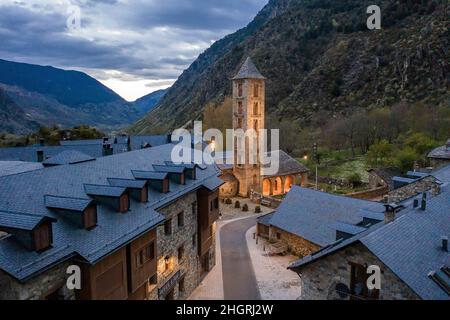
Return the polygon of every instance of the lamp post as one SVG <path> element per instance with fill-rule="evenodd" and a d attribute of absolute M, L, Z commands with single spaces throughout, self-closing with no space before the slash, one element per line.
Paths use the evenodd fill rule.
<path fill-rule="evenodd" d="M 316 172 L 315 189 L 318 190 L 318 147 L 317 143 L 314 143 L 313 148 L 313 156 L 315 160 L 316 164 L 315 170 Z"/>

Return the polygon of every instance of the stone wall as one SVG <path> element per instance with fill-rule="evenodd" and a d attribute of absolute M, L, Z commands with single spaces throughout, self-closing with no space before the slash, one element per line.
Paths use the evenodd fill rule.
<path fill-rule="evenodd" d="M 288 250 L 293 254 L 302 257 L 309 255 L 314 252 L 318 251 L 321 247 L 303 238 L 283 230 L 273 226 L 270 227 L 269 235 L 270 239 L 276 241 L 282 241 L 288 245 Z"/>
<path fill-rule="evenodd" d="M 435 169 L 440 168 L 446 166 L 450 164 L 450 159 L 446 159 L 430 158 L 430 162 L 431 166 Z"/>
<path fill-rule="evenodd" d="M 393 203 L 398 203 L 402 201 L 410 198 L 424 192 L 429 190 L 439 185 L 436 182 L 436 178 L 432 176 L 427 176 L 416 181 L 410 184 L 400 188 L 393 190 L 388 193 L 388 202 Z"/>
<path fill-rule="evenodd" d="M 301 289 L 300 299 L 305 300 L 335 300 L 337 299 L 348 300 L 350 296 L 344 297 L 339 296 L 336 291 L 336 285 L 340 283 L 350 288 L 351 271 L 350 262 L 368 266 L 373 265 L 379 266 L 381 270 L 381 287 L 379 300 L 415 300 L 420 298 L 414 292 L 376 257 L 369 252 L 363 245 L 358 242 L 327 256 L 313 262 L 300 269 Z"/>
<path fill-rule="evenodd" d="M 200 265 L 197 253 L 197 242 L 196 240 L 194 245 L 192 240 L 194 236 L 197 241 L 197 211 L 196 205 L 197 201 L 197 197 L 195 191 L 179 199 L 175 202 L 166 207 L 157 211 L 166 217 L 172 219 L 172 235 L 165 235 L 165 230 L 164 225 L 157 228 L 157 268 L 158 286 L 153 288 L 150 293 L 150 299 L 165 299 L 158 296 L 158 290 L 175 275 L 178 270 L 184 270 L 184 291 L 180 293 L 178 282 L 174 288 L 174 299 L 184 299 L 188 297 L 197 286 L 199 282 L 199 271 Z M 177 216 L 180 212 L 184 212 L 184 227 L 178 227 L 177 222 Z M 184 245 L 184 257 L 180 262 L 178 259 L 178 249 Z M 169 269 L 166 271 L 166 257 L 169 257 Z M 195 202 L 195 210 L 192 210 L 192 206 Z"/>
<path fill-rule="evenodd" d="M 64 300 L 75 300 L 75 295 L 74 291 L 68 290 L 66 286 L 66 281 L 69 276 L 66 272 L 68 266 L 72 264 L 71 262 L 64 262 L 30 280 L 25 283 L 21 283 L 16 280 L 4 272 L 0 271 L 0 300 L 36 300 L 43 299 L 48 295 L 58 290 L 60 294 L 64 297 Z"/>
<path fill-rule="evenodd" d="M 349 197 L 357 199 L 371 200 L 375 199 L 380 198 L 387 194 L 389 189 L 387 185 L 386 185 L 384 186 L 383 186 L 368 190 L 346 194 L 347 197 Z"/>

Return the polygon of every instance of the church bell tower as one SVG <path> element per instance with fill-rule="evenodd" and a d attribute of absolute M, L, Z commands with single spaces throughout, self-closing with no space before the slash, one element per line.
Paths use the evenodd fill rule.
<path fill-rule="evenodd" d="M 258 137 L 265 124 L 265 78 L 258 70 L 250 58 L 247 58 L 236 76 L 232 80 L 233 90 L 233 130 L 241 129 L 245 132 L 249 129 L 254 129 Z M 237 143 L 237 139 L 235 137 L 234 150 L 234 158 L 233 173 L 239 182 L 239 196 L 248 197 L 251 191 L 261 192 L 261 166 L 259 162 L 259 149 L 258 142 L 252 139 L 245 139 L 245 161 L 237 162 L 237 152 L 240 147 Z M 249 152 L 253 150 L 257 155 L 257 164 L 251 162 Z"/>

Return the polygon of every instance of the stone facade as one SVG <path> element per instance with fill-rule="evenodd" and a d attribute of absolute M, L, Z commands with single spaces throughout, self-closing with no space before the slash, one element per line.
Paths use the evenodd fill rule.
<path fill-rule="evenodd" d="M 220 188 L 219 193 L 220 191 L 220 196 L 222 199 L 227 198 L 231 198 L 236 196 L 239 190 L 239 183 L 237 179 L 233 176 L 232 170 L 222 170 L 222 175 L 218 178 L 220 178 L 225 182 Z"/>
<path fill-rule="evenodd" d="M 171 220 L 171 233 L 166 235 L 166 227 L 162 225 L 157 227 L 157 243 L 156 247 L 157 269 L 157 283 L 148 283 L 147 291 L 149 300 L 168 299 L 187 299 L 200 282 L 203 273 L 198 253 L 198 229 L 197 192 L 193 191 L 165 207 L 157 210 L 167 218 Z M 0 271 L 0 300 L 28 300 L 45 299 L 48 295 L 58 291 L 59 296 L 65 300 L 75 300 L 75 293 L 68 290 L 65 284 L 68 277 L 66 273 L 67 267 L 74 263 L 66 261 L 24 283 L 19 282 L 4 272 Z M 215 251 L 215 242 L 216 222 L 212 226 L 212 245 L 207 253 L 209 256 L 207 270 L 211 269 L 216 264 Z M 182 223 L 178 226 L 178 217 L 179 213 L 183 213 Z M 179 250 L 182 246 L 183 250 L 181 259 L 179 259 Z"/>
<path fill-rule="evenodd" d="M 373 265 L 379 266 L 381 270 L 381 286 L 379 300 L 416 300 L 420 298 L 402 281 L 376 257 L 372 254 L 360 243 L 356 243 L 334 253 L 319 259 L 301 268 L 299 275 L 301 280 L 301 294 L 300 299 L 305 300 L 348 300 L 351 296 L 341 297 L 336 290 L 336 285 L 340 284 L 350 288 L 351 274 L 351 267 L 349 263 L 355 263 L 368 266 Z"/>
<path fill-rule="evenodd" d="M 157 211 L 163 214 L 167 219 L 171 219 L 171 235 L 166 235 L 165 225 L 157 227 L 157 280 L 158 284 L 149 288 L 149 299 L 186 299 L 198 285 L 200 281 L 201 271 L 201 266 L 198 255 L 197 231 L 197 196 L 194 191 L 166 207 Z M 178 278 L 177 271 L 182 273 L 181 277 L 173 286 L 170 291 L 165 288 L 174 276 Z M 209 252 L 214 258 L 210 259 L 211 267 L 215 265 L 215 243 Z M 183 213 L 184 224 L 178 227 L 178 214 Z M 181 247 L 183 248 L 183 256 L 181 260 L 178 257 L 178 252 Z M 162 290 L 169 291 L 170 297 L 162 296 Z M 215 233 L 212 238 L 215 239 Z"/>
<path fill-rule="evenodd" d="M 430 190 L 434 188 L 439 188 L 435 177 L 431 176 L 427 176 L 412 183 L 402 187 L 394 190 L 388 193 L 388 203 L 397 203 L 415 196 L 419 194 Z"/>
<path fill-rule="evenodd" d="M 233 81 L 233 129 L 237 130 L 241 129 L 244 133 L 253 128 L 259 136 L 261 130 L 265 128 L 265 81 L 262 79 L 240 79 Z M 251 163 L 249 154 L 252 150 L 256 151 L 258 162 L 259 160 L 259 152 L 258 143 L 251 139 L 236 139 L 235 144 L 235 155 L 234 159 L 238 159 L 238 150 L 245 150 L 245 161 L 234 161 L 243 163 L 235 163 L 233 169 L 233 173 L 239 182 L 239 196 L 248 197 L 251 190 L 261 191 L 261 168 L 260 164 L 255 164 Z M 238 140 L 242 140 L 243 145 L 240 145 Z"/>
<path fill-rule="evenodd" d="M 430 158 L 430 163 L 433 168 L 436 169 L 446 166 L 450 164 L 450 159 L 431 158 Z"/>
<path fill-rule="evenodd" d="M 321 247 L 303 238 L 283 230 L 273 226 L 270 226 L 269 235 L 269 239 L 276 241 L 282 241 L 288 245 L 288 250 L 293 254 L 302 257 L 309 255 L 316 251 L 320 250 Z"/>
<path fill-rule="evenodd" d="M 56 292 L 66 300 L 75 300 L 75 295 L 74 291 L 68 290 L 66 286 L 66 281 L 69 276 L 66 272 L 68 266 L 72 264 L 71 262 L 66 262 L 60 264 L 32 279 L 25 283 L 21 283 L 16 280 L 4 272 L 0 271 L 0 300 L 34 300 L 45 299 L 48 295 Z"/>

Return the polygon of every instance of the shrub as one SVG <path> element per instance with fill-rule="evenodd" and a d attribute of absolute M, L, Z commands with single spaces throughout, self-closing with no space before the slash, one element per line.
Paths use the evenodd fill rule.
<path fill-rule="evenodd" d="M 349 176 L 348 177 L 348 181 L 355 187 L 361 185 L 362 183 L 360 174 L 355 172 Z"/>
<path fill-rule="evenodd" d="M 256 206 L 255 209 L 255 213 L 261 213 L 261 207 L 260 206 Z"/>
<path fill-rule="evenodd" d="M 247 204 L 244 204 L 242 208 L 243 213 L 244 212 L 248 212 L 249 210 L 249 208 Z"/>
<path fill-rule="evenodd" d="M 237 200 L 235 203 L 235 208 L 240 208 L 241 206 L 239 201 Z"/>
<path fill-rule="evenodd" d="M 225 204 L 231 205 L 232 204 L 232 200 L 230 198 L 226 198 L 225 200 Z"/>

